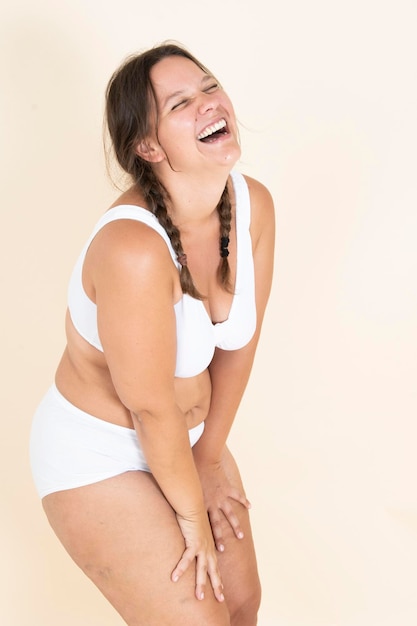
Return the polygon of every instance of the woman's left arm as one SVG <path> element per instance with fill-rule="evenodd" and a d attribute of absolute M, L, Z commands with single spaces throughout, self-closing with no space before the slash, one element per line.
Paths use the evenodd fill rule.
<path fill-rule="evenodd" d="M 202 483 L 207 509 L 209 514 L 216 546 L 220 551 L 224 550 L 221 523 L 222 515 L 226 518 L 239 538 L 244 537 L 230 500 L 236 500 L 246 507 L 251 506 L 239 486 L 231 485 L 222 467 L 222 459 L 227 439 L 249 378 L 260 334 L 263 319 L 272 284 L 275 230 L 274 207 L 270 193 L 262 184 L 246 176 L 251 200 L 251 234 L 255 275 L 255 290 L 257 317 L 257 325 L 254 335 L 249 343 L 239 350 L 229 351 L 216 349 L 213 359 L 209 367 L 212 385 L 212 395 L 209 413 L 206 419 L 204 433 L 193 449 L 195 461 Z"/>

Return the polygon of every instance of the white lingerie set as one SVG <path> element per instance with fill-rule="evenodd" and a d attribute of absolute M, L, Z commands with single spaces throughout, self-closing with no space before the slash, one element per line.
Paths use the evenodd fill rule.
<path fill-rule="evenodd" d="M 36 410 L 32 424 L 30 442 L 30 458 L 33 478 L 38 492 L 41 498 L 53 492 L 91 484 L 125 472 L 139 470 L 150 471 L 141 449 L 135 430 L 108 422 L 85 412 L 71 403 L 52 385 Z M 247 344 L 253 335 L 256 327 L 256 318 L 254 270 L 250 232 L 250 200 L 247 184 L 242 174 L 235 171 L 231 173 L 236 199 L 236 221 L 237 263 L 235 291 L 228 319 L 223 322 L 213 324 L 202 302 L 186 294 L 174 305 L 176 319 L 177 347 L 175 376 L 183 378 L 192 377 L 204 371 L 211 362 L 216 347 L 225 350 L 236 350 Z M 79 334 L 98 350 L 103 351 L 98 333 L 96 305 L 87 297 L 82 285 L 82 270 L 86 252 L 94 237 L 101 228 L 112 221 L 120 219 L 128 219 L 140 221 L 157 231 L 165 240 L 175 265 L 180 269 L 176 256 L 166 232 L 152 213 L 144 208 L 130 205 L 119 205 L 107 211 L 97 223 L 74 268 L 68 290 L 68 308 L 73 323 Z M 204 422 L 189 430 L 190 446 L 194 445 L 203 434 Z"/>

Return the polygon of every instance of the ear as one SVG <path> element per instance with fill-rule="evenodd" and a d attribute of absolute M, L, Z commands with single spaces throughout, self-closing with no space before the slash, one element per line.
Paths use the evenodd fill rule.
<path fill-rule="evenodd" d="M 142 140 L 136 147 L 135 151 L 138 156 L 147 161 L 151 163 L 156 163 L 160 162 L 165 158 L 165 154 L 160 145 L 152 140 Z"/>

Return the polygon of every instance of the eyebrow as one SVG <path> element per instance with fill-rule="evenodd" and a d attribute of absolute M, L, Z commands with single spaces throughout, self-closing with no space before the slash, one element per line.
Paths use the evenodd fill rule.
<path fill-rule="evenodd" d="M 165 108 L 170 101 L 177 98 L 178 97 L 183 95 L 187 92 L 183 90 L 178 90 L 168 95 L 164 100 L 162 104 L 162 108 Z M 209 81 L 214 79 L 214 77 L 210 74 L 205 74 L 202 79 L 201 82 L 201 86 L 203 86 Z"/>

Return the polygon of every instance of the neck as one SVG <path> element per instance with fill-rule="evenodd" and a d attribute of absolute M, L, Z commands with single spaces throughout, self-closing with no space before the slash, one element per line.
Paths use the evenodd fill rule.
<path fill-rule="evenodd" d="M 229 176 L 229 170 L 220 172 L 215 176 L 212 172 L 188 175 L 181 172 L 177 172 L 170 170 L 157 173 L 170 196 L 171 200 L 169 211 L 175 224 L 182 230 L 188 226 L 203 222 L 211 218 L 215 212 Z"/>

